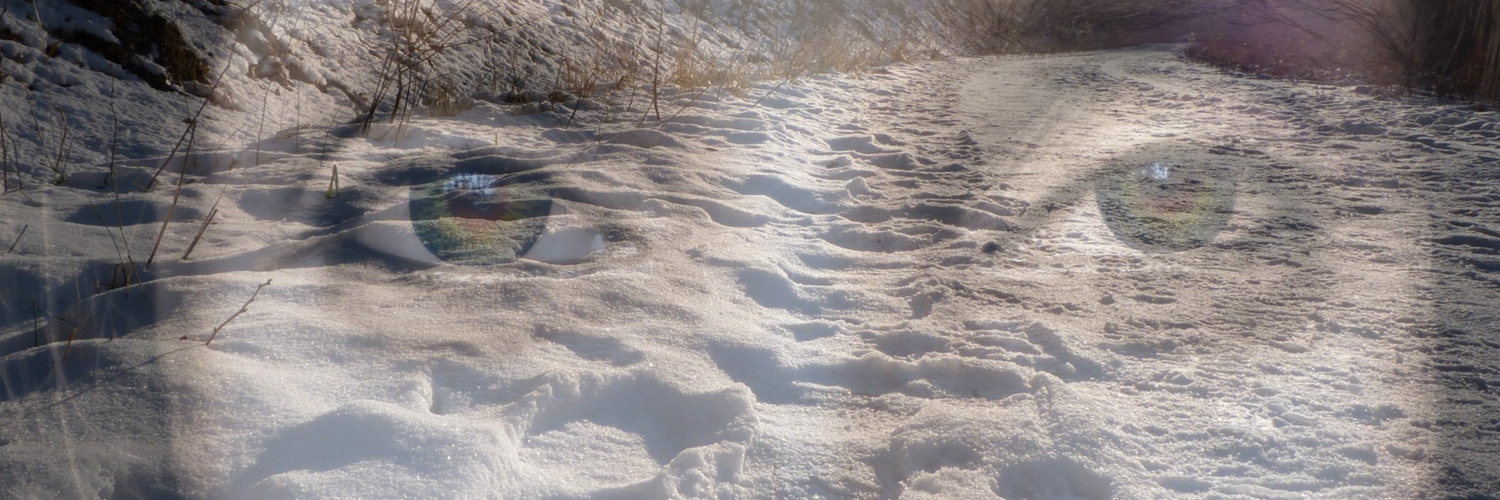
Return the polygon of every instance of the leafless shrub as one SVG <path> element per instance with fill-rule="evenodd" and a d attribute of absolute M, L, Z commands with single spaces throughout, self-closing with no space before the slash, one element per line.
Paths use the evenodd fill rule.
<path fill-rule="evenodd" d="M 387 13 L 382 40 L 386 53 L 382 62 L 375 89 L 362 122 L 362 131 L 368 135 L 370 126 L 383 103 L 388 97 L 392 99 L 388 121 L 394 123 L 414 100 L 421 84 L 431 77 L 435 58 L 454 46 L 472 41 L 466 37 L 469 27 L 462 22 L 463 14 L 473 7 L 474 0 L 463 0 L 441 8 L 435 3 L 424 0 L 390 0 L 387 4 Z"/>

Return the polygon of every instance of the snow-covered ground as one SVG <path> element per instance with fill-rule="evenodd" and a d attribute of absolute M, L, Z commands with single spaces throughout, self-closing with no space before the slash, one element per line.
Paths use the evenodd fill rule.
<path fill-rule="evenodd" d="M 0 304 L 0 498 L 152 498 L 1488 498 L 1500 491 L 1500 337 L 1500 115 L 1461 104 L 1376 99 L 1350 89 L 1241 78 L 1182 60 L 1177 46 L 1036 57 L 958 58 L 760 84 L 740 97 L 715 90 L 668 92 L 662 120 L 644 119 L 640 100 L 583 113 L 484 103 L 451 118 L 417 117 L 404 125 L 285 124 L 259 143 L 230 141 L 255 118 L 224 119 L 223 143 L 192 155 L 175 209 L 176 166 L 141 193 L 169 147 L 139 148 L 121 160 L 119 195 L 104 181 L 103 148 L 89 143 L 70 181 L 0 194 L 4 304 Z M 120 115 L 164 117 L 138 126 L 174 140 L 198 100 L 160 111 L 161 95 L 136 83 L 118 102 Z M 125 253 L 142 263 L 168 217 L 172 220 L 144 282 L 120 288 L 110 274 Z M 99 138 L 111 115 L 95 106 L 81 126 Z M 215 209 L 191 255 L 182 256 Z"/>

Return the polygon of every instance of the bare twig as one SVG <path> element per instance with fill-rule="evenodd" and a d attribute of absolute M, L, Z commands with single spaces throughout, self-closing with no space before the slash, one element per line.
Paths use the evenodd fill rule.
<path fill-rule="evenodd" d="M 134 263 L 130 262 L 131 269 L 126 267 L 126 262 L 116 264 L 111 273 L 111 278 L 107 286 L 111 290 L 122 287 L 126 288 L 126 294 L 128 297 L 129 287 L 133 281 L 131 268 L 134 267 Z"/>
<path fill-rule="evenodd" d="M 55 314 L 48 314 L 54 319 L 62 321 L 72 326 L 62 354 L 61 361 L 65 362 L 67 360 L 71 347 L 71 345 L 76 338 L 78 332 L 82 327 L 82 325 L 63 317 Z"/>
<path fill-rule="evenodd" d="M 70 331 L 61 359 L 62 362 L 66 362 L 67 359 L 70 352 L 72 342 L 73 342 L 79 329 L 76 325 Z"/>
<path fill-rule="evenodd" d="M 261 290 L 273 282 L 269 278 L 266 282 L 258 286 L 248 301 L 237 311 L 212 331 L 210 336 L 205 342 L 205 346 L 209 345 L 216 336 L 219 331 L 234 319 L 240 315 L 248 311 L 248 307 L 256 298 Z"/>
<path fill-rule="evenodd" d="M 199 108 L 195 113 L 193 117 L 188 120 L 188 126 L 168 156 L 158 168 L 146 185 L 142 190 L 150 190 L 159 176 L 175 157 L 176 153 L 195 131 L 198 122 L 211 100 L 213 93 L 217 88 L 225 75 L 231 67 L 235 54 L 231 51 L 224 68 L 215 80 Z M 184 158 L 182 173 L 186 174 L 187 162 Z"/>
<path fill-rule="evenodd" d="M 82 328 L 80 327 L 83 326 L 78 323 L 56 314 L 49 314 L 48 315 L 53 318 L 62 321 L 76 327 Z"/>
<path fill-rule="evenodd" d="M 321 169 L 328 157 L 330 147 L 331 143 L 335 142 L 335 138 L 334 131 L 336 124 L 334 120 L 330 118 L 330 123 L 326 134 L 327 136 L 324 140 L 318 161 L 318 168 Z"/>
<path fill-rule="evenodd" d="M 340 196 L 340 187 L 338 167 L 337 163 L 333 164 L 332 173 L 329 185 L 325 195 L 325 199 L 332 199 Z"/>
<path fill-rule="evenodd" d="M 110 90 L 110 102 L 109 106 L 111 115 L 111 137 L 109 147 L 108 171 L 103 183 L 100 187 L 106 186 L 111 178 L 115 179 L 116 183 L 116 193 L 118 193 L 118 179 L 116 176 L 116 155 L 118 144 L 118 118 L 116 106 L 117 92 L 115 84 L 117 80 L 112 78 Z"/>
<path fill-rule="evenodd" d="M 47 163 L 47 158 L 48 142 L 39 118 L 40 114 L 36 108 L 36 103 L 28 98 L 28 104 L 36 135 L 37 144 L 42 157 L 41 163 Z"/>
<path fill-rule="evenodd" d="M 138 270 L 137 266 L 133 258 L 133 254 L 129 246 L 129 239 L 123 227 L 123 210 L 117 210 L 121 207 L 120 192 L 120 185 L 119 178 L 115 176 L 115 181 L 113 187 L 113 194 L 116 208 L 116 227 L 119 231 L 121 236 L 121 241 L 125 254 L 125 259 L 122 263 L 122 266 L 129 264 L 121 270 L 124 274 L 125 286 L 127 287 L 126 294 L 128 297 L 129 291 L 128 286 L 133 282 L 137 282 L 136 277 Z M 113 162 L 114 151 L 112 142 L 111 161 Z M 113 168 L 111 168 L 111 174 L 113 174 Z M 137 284 L 138 289 L 141 285 Z M 111 280 L 113 284 L 113 276 Z"/>
<path fill-rule="evenodd" d="M 258 166 L 261 160 L 262 146 L 265 124 L 265 118 L 269 96 L 271 89 L 271 84 L 267 82 L 267 86 L 263 96 L 256 136 L 256 145 L 254 161 L 254 166 Z M 269 31 L 274 31 L 281 18 L 283 9 L 277 9 L 276 13 L 268 27 Z M 279 44 L 270 44 L 270 49 L 273 55 L 280 57 L 285 57 L 281 52 Z"/>
<path fill-rule="evenodd" d="M 195 236 L 181 258 L 181 260 L 188 260 L 191 253 L 198 243 L 209 225 L 217 214 L 218 210 L 216 207 L 211 209 L 201 225 Z"/>
<path fill-rule="evenodd" d="M 124 258 L 121 250 L 119 241 L 115 239 L 114 234 L 102 213 L 91 199 L 86 199 L 92 210 L 100 221 L 102 226 L 105 228 L 111 239 L 116 249 L 118 258 L 119 257 L 122 262 Z"/>
<path fill-rule="evenodd" d="M 34 347 L 40 346 L 40 334 L 38 310 L 36 299 L 33 297 L 31 302 L 33 319 L 33 329 Z"/>
<path fill-rule="evenodd" d="M 147 261 L 146 266 L 149 269 L 154 260 L 154 257 L 163 239 L 168 226 L 171 221 L 180 198 L 187 173 L 187 163 L 186 159 L 191 156 L 191 150 L 192 144 L 195 139 L 196 124 L 192 124 L 188 129 L 193 133 L 188 142 L 188 147 L 184 155 L 184 161 L 182 170 L 179 175 L 172 203 L 169 206 L 150 254 Z"/>
<path fill-rule="evenodd" d="M 301 115 L 302 109 L 300 103 L 300 87 L 294 87 L 294 123 L 293 150 L 293 154 L 301 154 L 300 149 L 302 140 L 301 119 Z"/>
<path fill-rule="evenodd" d="M 122 286 L 128 287 L 132 280 L 133 260 L 128 260 L 128 243 L 125 247 L 125 251 L 122 252 L 120 241 L 115 239 L 114 234 L 104 217 L 92 200 L 87 200 L 90 206 L 100 221 L 103 227 L 110 236 L 116 250 L 119 261 L 112 274 L 108 289 L 111 290 L 115 289 L 116 278 L 123 273 L 124 282 Z M 124 240 L 124 230 L 121 226 L 121 239 Z M 127 268 L 127 262 L 130 262 L 131 267 Z M 118 199 L 116 205 L 118 211 Z M 96 281 L 96 290 L 98 285 Z"/>
<path fill-rule="evenodd" d="M 254 166 L 260 165 L 264 134 L 266 109 L 267 109 L 269 96 L 272 84 L 268 83 L 263 96 L 255 140 Z"/>
<path fill-rule="evenodd" d="M 658 103 L 661 92 L 660 86 L 661 82 L 660 73 L 661 73 L 660 62 L 663 51 L 662 44 L 662 40 L 665 29 L 664 13 L 658 10 L 658 31 L 655 43 L 655 54 L 652 65 L 651 100 L 650 107 L 637 126 L 643 126 L 653 109 L 659 122 L 661 115 Z"/>
<path fill-rule="evenodd" d="M 9 192 L 11 185 L 9 177 L 10 167 L 10 158 L 8 134 L 5 128 L 3 114 L 4 113 L 0 113 L 0 191 Z M 18 180 L 20 173 L 18 169 L 17 174 Z"/>
<path fill-rule="evenodd" d="M 53 184 L 60 185 L 68 180 L 66 160 L 67 156 L 66 153 L 70 152 L 69 145 L 69 138 L 70 127 L 66 113 L 59 108 L 58 112 L 62 126 L 62 130 L 55 159 L 52 168 L 57 174 Z"/>
<path fill-rule="evenodd" d="M 14 250 L 30 225 L 23 225 L 23 228 L 20 232 L 7 252 L 7 254 L 13 253 Z"/>

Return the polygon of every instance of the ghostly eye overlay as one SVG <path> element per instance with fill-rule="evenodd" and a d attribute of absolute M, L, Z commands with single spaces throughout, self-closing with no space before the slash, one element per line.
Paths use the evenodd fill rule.
<path fill-rule="evenodd" d="M 600 233 L 586 228 L 548 228 L 552 217 L 566 214 L 567 210 L 542 188 L 532 185 L 511 185 L 500 175 L 454 171 L 432 182 L 412 186 L 408 206 L 412 228 L 422 247 L 440 261 L 462 266 L 484 266 L 504 264 L 523 258 L 554 263 L 573 263 L 587 260 L 590 255 L 603 250 L 605 241 Z"/>
<path fill-rule="evenodd" d="M 1212 242 L 1225 226 L 1234 209 L 1237 171 L 1226 165 L 1217 165 L 1200 160 L 1176 162 L 1167 161 L 1126 162 L 1107 171 L 1096 181 L 1095 188 L 1097 203 L 1106 225 L 1123 242 L 1145 253 L 1170 253 L 1193 249 Z"/>

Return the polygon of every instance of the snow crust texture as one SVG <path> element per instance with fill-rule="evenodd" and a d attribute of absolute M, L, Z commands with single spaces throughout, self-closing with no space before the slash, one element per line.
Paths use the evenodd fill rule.
<path fill-rule="evenodd" d="M 269 138 L 196 151 L 163 175 L 182 189 L 176 207 L 162 190 L 103 190 L 103 162 L 82 162 L 72 181 L 0 196 L 0 235 L 21 235 L 5 259 L 0 341 L 0 498 L 953 498 L 1056 499 L 1159 498 L 1485 498 L 1500 490 L 1496 313 L 1500 298 L 1500 205 L 1494 144 L 1500 116 L 1461 105 L 1376 99 L 1347 89 L 1248 79 L 1184 61 L 1174 46 L 1079 54 L 943 60 L 760 84 L 741 97 L 718 91 L 666 91 L 663 120 L 642 120 L 641 103 L 603 103 L 592 118 L 570 124 L 571 110 L 478 103 L 454 117 L 416 117 L 408 123 L 292 126 Z M 138 261 L 170 216 L 161 254 L 139 284 L 114 287 L 111 273 L 125 242 Z M 118 165 L 115 182 L 143 184 L 166 157 L 141 150 Z M 224 111 L 219 127 L 248 126 L 254 119 Z M 121 109 L 150 114 L 152 90 Z"/>

